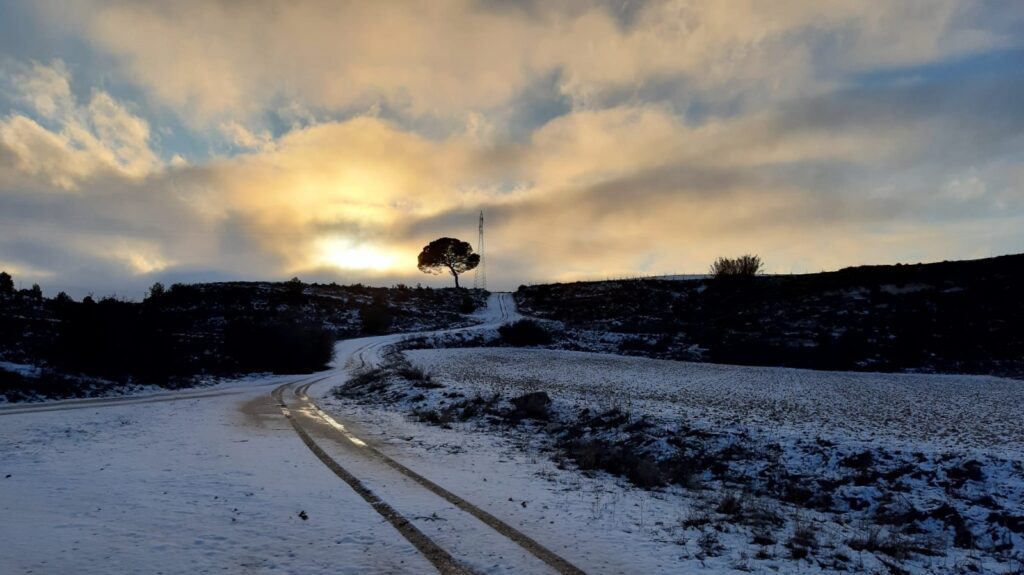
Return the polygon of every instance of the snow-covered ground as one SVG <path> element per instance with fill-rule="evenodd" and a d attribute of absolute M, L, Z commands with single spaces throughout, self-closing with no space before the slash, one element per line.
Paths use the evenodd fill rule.
<path fill-rule="evenodd" d="M 315 455 L 289 422 L 271 392 L 323 380 L 327 390 L 346 378 L 345 366 L 373 360 L 380 346 L 399 340 L 399 335 L 340 342 L 337 368 L 314 376 L 257 378 L 211 388 L 126 397 L 5 406 L 0 413 L 0 573 L 417 573 L 433 571 L 434 565 L 378 511 L 381 501 L 474 573 L 549 573 L 553 570 L 517 543 L 410 480 L 372 454 L 362 441 L 336 441 L 327 432 L 308 423 L 320 417 L 304 408 L 290 411 L 292 416 L 309 419 L 303 424 L 322 454 Z M 429 479 L 458 494 L 476 477 L 448 469 L 431 469 Z M 323 456 L 339 463 L 369 491 L 373 506 L 323 461 Z M 498 302 L 479 316 L 485 328 L 514 316 Z M 515 517 L 494 509 L 495 516 L 521 527 Z M 520 485 L 515 493 L 529 493 L 532 489 Z"/>
<path fill-rule="evenodd" d="M 1024 453 L 1024 420 L 1020 417 L 1024 400 L 1024 381 L 985 376 L 925 375 L 819 371 L 783 368 L 737 366 L 657 360 L 580 352 L 489 348 L 416 350 L 405 353 L 416 364 L 444 381 L 464 387 L 471 393 L 521 393 L 544 390 L 558 398 L 563 406 L 604 410 L 615 408 L 651 416 L 674 417 L 716 428 L 753 429 L 780 435 L 803 435 L 869 443 L 883 441 L 915 449 L 980 451 L 1020 459 Z"/>
<path fill-rule="evenodd" d="M 363 400 L 356 389 L 344 399 L 322 400 L 349 422 L 363 421 L 367 429 L 387 429 L 396 450 L 426 459 L 439 470 L 487 464 L 481 471 L 515 487 L 528 486 L 545 510 L 557 507 L 559 520 L 574 525 L 576 544 L 590 560 L 626 553 L 633 562 L 624 572 L 808 572 L 1011 573 L 1022 564 L 1021 532 L 1024 491 L 1024 424 L 1018 414 L 1024 395 L 1024 382 L 988 377 L 876 374 L 696 364 L 575 352 L 488 348 L 412 350 L 403 355 L 431 377 L 428 382 L 390 377 L 388 387 Z M 729 465 L 727 473 L 696 472 L 697 487 L 670 482 L 652 491 L 633 486 L 622 477 L 576 470 L 566 438 L 582 431 L 607 446 L 623 446 L 643 459 L 682 460 L 696 446 Z M 551 395 L 550 415 L 537 422 L 510 423 L 511 398 L 538 391 Z M 623 422 L 604 429 L 578 422 L 605 412 L 624 414 Z M 611 571 L 623 564 L 610 561 L 595 570 Z M 539 488 L 529 476 L 548 479 Z M 810 500 L 800 501 L 799 490 L 805 488 Z"/>
<path fill-rule="evenodd" d="M 449 430 L 414 421 L 400 412 L 323 397 L 320 402 L 362 438 L 477 505 L 543 543 L 588 573 L 626 574 L 678 573 L 681 566 L 679 545 L 665 538 L 665 528 L 675 525 L 691 511 L 692 502 L 674 495 L 672 490 L 652 493 L 605 476 L 590 476 L 561 468 L 521 437 L 476 432 L 470 425 L 455 425 Z M 505 572 L 498 565 L 486 572 Z"/>
<path fill-rule="evenodd" d="M 273 405 L 263 400 L 280 377 L 238 393 L 156 402 L 97 405 L 90 408 L 2 415 L 0 424 L 0 573 L 21 573 L 363 573 L 373 571 L 429 571 L 430 565 L 365 503 L 310 454 Z M 298 515 L 305 510 L 308 521 Z"/>
<path fill-rule="evenodd" d="M 799 450 L 820 440 L 850 455 L 866 449 L 904 454 L 884 466 L 925 451 L 923 467 L 947 469 L 973 456 L 984 464 L 984 476 L 938 494 L 928 482 L 909 480 L 903 498 L 921 505 L 945 496 L 971 521 L 983 521 L 994 503 L 1009 520 L 1021 515 L 1023 433 L 1017 408 L 1024 398 L 1021 383 L 988 378 L 844 374 L 665 362 L 591 354 L 490 348 L 413 351 L 407 355 L 444 388 L 417 389 L 395 404 L 335 398 L 331 390 L 387 359 L 387 347 L 407 337 L 395 335 L 338 342 L 337 368 L 311 376 L 253 378 L 207 388 L 121 398 L 0 406 L 0 573 L 417 573 L 434 571 L 434 565 L 323 460 L 339 464 L 368 491 L 471 571 L 488 573 L 551 573 L 552 567 L 388 462 L 389 458 L 589 573 L 744 573 L 889 572 L 884 554 L 850 549 L 850 539 L 869 528 L 857 516 L 779 506 L 783 522 L 771 525 L 773 544 L 751 544 L 751 524 L 762 499 L 711 479 L 699 488 L 670 483 L 649 491 L 604 472 L 584 472 L 556 455 L 546 421 L 492 426 L 480 419 L 454 420 L 441 427 L 408 416 L 412 407 L 432 409 L 499 392 L 505 399 L 537 389 L 551 394 L 555 414 L 569 419 L 588 407 L 594 414 L 614 407 L 629 414 L 632 422 L 649 419 L 655 432 L 684 423 L 707 432 L 782 445 L 779 457 L 795 471 L 820 470 L 834 480 L 842 472 Z M 1020 536 L 1009 537 L 1009 553 L 942 547 L 942 554 L 892 560 L 912 573 L 1011 572 L 1013 547 L 1020 551 Z M 486 332 L 518 317 L 507 296 L 495 296 L 467 334 Z M 802 525 L 816 531 L 819 547 L 809 558 L 792 559 L 786 546 Z M 852 495 L 877 503 L 884 498 L 873 485 L 836 487 L 837 497 Z M 269 392 L 282 389 L 286 410 L 321 451 L 311 452 Z M 722 511 L 731 489 L 742 499 L 742 512 Z M 303 384 L 327 413 L 316 412 L 303 397 Z M 924 522 L 933 533 L 944 533 L 942 524 L 932 518 Z"/>

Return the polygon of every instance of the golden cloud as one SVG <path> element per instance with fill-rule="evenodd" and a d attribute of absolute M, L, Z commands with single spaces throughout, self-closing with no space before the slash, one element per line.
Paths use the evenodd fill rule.
<path fill-rule="evenodd" d="M 340 2 L 325 0 L 235 2 L 231 0 L 163 2 L 78 0 L 70 6 L 43 4 L 40 9 L 49 20 L 62 22 L 120 60 L 123 74 L 198 127 L 215 117 L 253 118 L 271 109 L 368 109 L 382 100 L 417 114 L 463 115 L 467 110 L 489 110 L 509 103 L 537 78 L 557 70 L 561 77 L 561 90 L 583 108 L 603 91 L 634 88 L 664 78 L 683 78 L 688 89 L 716 90 L 727 98 L 743 93 L 749 102 L 816 93 L 835 83 L 835 73 L 881 66 L 906 66 L 1013 44 L 1014 40 L 956 17 L 975 3 L 952 0 L 917 0 L 897 3 L 829 2 L 794 0 L 767 3 L 754 0 L 666 0 L 641 3 L 627 23 L 596 2 L 539 3 L 526 7 L 488 5 L 468 0 L 440 0 L 429 2 Z M 831 33 L 839 44 L 816 52 L 809 39 Z M 821 77 L 820 70 L 827 66 L 834 75 Z"/>

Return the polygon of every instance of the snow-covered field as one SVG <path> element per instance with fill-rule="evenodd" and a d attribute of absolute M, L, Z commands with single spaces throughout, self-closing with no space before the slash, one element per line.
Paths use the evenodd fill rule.
<path fill-rule="evenodd" d="M 615 407 L 644 415 L 680 418 L 717 428 L 748 429 L 781 435 L 796 434 L 869 443 L 883 441 L 915 449 L 979 451 L 1019 459 L 1024 455 L 1024 418 L 1020 417 L 1024 398 L 1024 381 L 984 376 L 919 375 L 821 371 L 781 368 L 736 366 L 657 360 L 580 352 L 491 348 L 483 349 L 417 350 L 406 352 L 409 359 L 440 379 L 476 392 L 509 394 L 543 390 L 557 397 L 563 405 L 604 410 Z"/>
<path fill-rule="evenodd" d="M 607 547 L 632 556 L 638 561 L 624 572 L 712 572 L 1017 573 L 1022 566 L 1024 424 L 1018 414 L 1024 395 L 1024 382 L 984 377 L 849 373 L 683 363 L 575 352 L 488 348 L 412 350 L 403 355 L 431 376 L 428 383 L 395 379 L 377 398 L 324 400 L 349 421 L 365 421 L 369 428 L 399 430 L 403 450 L 427 454 L 439 469 L 486 461 L 513 485 L 530 475 L 548 478 L 548 486 L 531 492 L 574 524 L 581 542 L 602 542 L 587 554 L 598 558 Z M 605 472 L 578 472 L 566 440 L 582 432 L 602 445 L 636 450 L 639 459 L 689 460 L 688 451 L 708 446 L 703 456 L 727 459 L 728 470 L 720 474 L 698 469 L 693 486 L 670 481 L 651 491 Z M 509 423 L 510 397 L 544 390 L 553 400 L 544 420 Z M 579 421 L 604 413 L 624 414 L 623 422 L 603 428 Z M 571 502 L 551 500 L 563 490 L 575 491 Z M 600 513 L 602 496 L 613 502 L 610 516 Z M 531 459 L 507 455 L 514 445 Z M 509 462 L 503 466 L 493 461 L 494 452 Z"/>

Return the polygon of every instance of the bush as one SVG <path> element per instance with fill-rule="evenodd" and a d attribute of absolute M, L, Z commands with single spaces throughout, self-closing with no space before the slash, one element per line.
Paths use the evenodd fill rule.
<path fill-rule="evenodd" d="M 716 532 L 712 530 L 708 530 L 701 533 L 697 540 L 697 544 L 704 556 L 713 557 L 719 556 L 726 548 L 722 545 Z"/>
<path fill-rule="evenodd" d="M 753 277 L 763 271 L 763 262 L 759 256 L 749 254 L 734 258 L 719 257 L 710 267 L 709 274 L 716 278 L 733 277 Z"/>
<path fill-rule="evenodd" d="M 360 309 L 360 318 L 362 330 L 364 334 L 372 335 L 385 334 L 390 330 L 393 318 L 388 308 L 381 306 L 375 305 L 366 307 Z"/>
<path fill-rule="evenodd" d="M 541 420 L 546 420 L 550 418 L 549 407 L 552 401 L 546 392 L 534 392 L 515 397 L 510 400 L 514 407 L 514 411 L 510 414 L 513 419 L 523 419 L 527 418 Z"/>
<path fill-rule="evenodd" d="M 462 299 L 459 306 L 459 312 L 463 314 L 470 314 L 474 312 L 478 306 L 476 301 L 468 293 L 463 295 Z"/>
<path fill-rule="evenodd" d="M 810 553 L 816 549 L 818 545 L 816 529 L 808 522 L 803 521 L 798 518 L 794 528 L 793 535 L 786 544 L 790 551 L 791 558 L 796 559 L 802 559 L 807 557 Z"/>
<path fill-rule="evenodd" d="M 505 324 L 499 328 L 499 333 L 503 341 L 509 345 L 516 346 L 546 345 L 552 343 L 552 336 L 545 328 L 535 321 L 525 319 L 509 324 Z"/>
<path fill-rule="evenodd" d="M 247 318 L 231 322 L 225 331 L 225 349 L 227 358 L 239 372 L 267 371 L 278 373 L 306 373 L 321 369 L 334 357 L 334 339 L 330 332 L 318 325 L 311 325 L 297 321 L 278 320 L 274 321 L 254 321 Z"/>

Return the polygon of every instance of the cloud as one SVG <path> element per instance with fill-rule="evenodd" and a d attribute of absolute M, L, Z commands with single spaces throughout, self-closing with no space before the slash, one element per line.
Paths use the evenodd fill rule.
<path fill-rule="evenodd" d="M 0 120 L 0 157 L 5 159 L 0 165 L 0 181 L 9 183 L 15 180 L 12 170 L 65 190 L 74 190 L 82 180 L 101 171 L 111 171 L 133 177 L 142 177 L 159 169 L 162 164 L 150 146 L 149 124 L 102 90 L 93 90 L 87 104 L 79 104 L 71 91 L 71 78 L 63 62 L 58 60 L 48 64 L 33 63 L 29 66 L 13 66 L 14 70 L 7 73 L 14 100 L 29 105 L 39 121 L 22 113 L 12 112 Z"/>
<path fill-rule="evenodd" d="M 1024 87 L 1014 33 L 1023 11 L 1011 2 L 998 11 L 985 3 L 937 1 L 874 5 L 857 2 L 639 2 L 626 12 L 589 2 L 507 4 L 449 0 L 428 3 L 190 2 L 174 3 L 79 0 L 69 5 L 40 4 L 42 21 L 63 23 L 112 66 L 94 71 L 56 61 L 5 64 L 3 94 L 10 108 L 0 121 L 0 262 L 27 277 L 45 278 L 44 288 L 106 292 L 111 285 L 140 290 L 151 281 L 246 278 L 443 283 L 414 269 L 418 249 L 440 235 L 475 240 L 477 213 L 486 211 L 491 285 L 701 271 L 718 255 L 760 252 L 772 271 L 814 271 L 857 263 L 978 256 L 1017 249 L 1023 240 L 1021 184 L 1023 116 L 1016 97 Z M 200 142 L 188 150 L 167 148 L 177 137 Z"/>
<path fill-rule="evenodd" d="M 461 115 L 467 110 L 493 110 L 508 106 L 530 85 L 556 72 L 560 77 L 560 90 L 580 107 L 591 107 L 611 94 L 670 79 L 674 98 L 742 100 L 747 105 L 818 92 L 843 80 L 843 75 L 858 70 L 918 65 L 1020 44 L 1013 30 L 994 24 L 978 1 L 924 0 L 878 4 L 800 0 L 767 3 L 750 0 L 672 0 L 639 2 L 626 22 L 603 5 L 586 2 L 540 3 L 519 8 L 465 0 L 359 3 L 307 0 L 286 3 L 269 0 L 241 4 L 227 0 L 179 2 L 79 0 L 70 7 L 41 7 L 47 19 L 85 24 L 78 30 L 94 45 L 116 57 L 123 75 L 193 123 L 203 124 L 211 118 L 252 119 L 277 108 L 368 109 L 380 101 L 413 114 Z M 1020 5 L 1009 1 L 995 9 L 1006 23 L 1024 20 Z"/>
<path fill-rule="evenodd" d="M 235 146 L 246 149 L 269 150 L 274 147 L 274 143 L 272 135 L 266 130 L 254 133 L 239 123 L 234 121 L 225 121 L 220 124 L 219 128 L 222 134 Z"/>
<path fill-rule="evenodd" d="M 487 211 L 490 255 L 502 265 L 489 273 L 498 282 L 604 277 L 700 270 L 717 254 L 758 251 L 771 261 L 801 262 L 805 271 L 865 260 L 873 248 L 895 255 L 893 236 L 909 242 L 935 234 L 928 222 L 936 217 L 987 242 L 981 220 L 1000 221 L 1008 206 L 1019 210 L 1021 197 L 1012 183 L 1017 165 L 1005 143 L 1020 115 L 1005 94 L 1015 92 L 1018 79 L 1003 75 L 966 88 L 955 81 L 926 87 L 897 85 L 869 92 L 854 90 L 815 97 L 767 112 L 691 125 L 660 105 L 576 111 L 548 121 L 524 142 L 496 145 L 472 127 L 442 140 L 427 139 L 380 118 L 364 117 L 295 129 L 265 148 L 196 165 L 176 165 L 136 178 L 122 171 L 90 172 L 81 176 L 79 194 L 73 197 L 6 193 L 3 212 L 34 223 L 28 233 L 12 220 L 0 221 L 12 241 L 5 253 L 24 252 L 25 245 L 72 245 L 75 261 L 99 261 L 103 270 L 118 265 L 122 276 L 151 278 L 180 269 L 204 269 L 241 277 L 324 276 L 328 269 L 345 278 L 383 278 L 378 267 L 390 267 L 385 277 L 419 281 L 412 263 L 420 247 L 437 235 L 458 235 L 472 240 L 477 210 Z M 932 171 L 931 161 L 959 148 L 955 140 L 937 146 L 936 136 L 951 131 L 987 144 L 972 157 L 992 160 L 972 168 L 966 181 L 959 171 Z M 46 270 L 60 270 L 66 259 L 45 253 L 21 260 Z M 974 110 L 960 100 L 979 102 L 1002 123 L 973 121 Z M 907 174 L 908 184 L 892 187 L 894 166 Z M 936 258 L 950 245 L 932 240 Z M 988 233 L 1013 234 L 997 224 Z"/>

